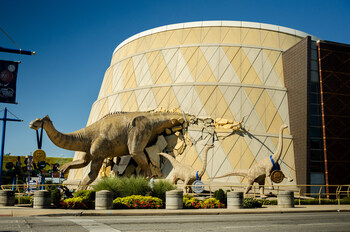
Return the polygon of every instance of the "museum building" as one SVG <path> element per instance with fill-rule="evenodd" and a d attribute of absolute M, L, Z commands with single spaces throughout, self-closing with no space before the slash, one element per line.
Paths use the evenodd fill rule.
<path fill-rule="evenodd" d="M 201 152 L 209 139 L 213 139 L 215 147 L 209 151 L 206 172 L 201 179 L 206 182 L 219 182 L 232 184 L 245 183 L 244 177 L 234 176 L 213 180 L 207 178 L 224 175 L 237 169 L 247 169 L 260 160 L 273 154 L 278 146 L 279 128 L 284 124 L 289 125 L 283 135 L 283 150 L 279 163 L 282 173 L 293 178 L 293 182 L 282 182 L 281 184 L 299 185 L 312 184 L 327 185 L 348 184 L 350 173 L 347 166 L 350 160 L 349 129 L 350 75 L 350 49 L 349 45 L 323 41 L 313 36 L 297 30 L 269 24 L 235 21 L 203 21 L 168 25 L 142 32 L 127 39 L 118 46 L 113 53 L 110 66 L 106 71 L 97 100 L 93 104 L 87 125 L 90 125 L 109 113 L 119 111 L 145 111 L 162 108 L 169 109 L 179 109 L 184 112 L 198 117 L 215 119 L 222 118 L 238 122 L 244 118 L 244 131 L 237 133 L 223 129 L 217 130 L 215 139 L 207 135 L 204 131 L 189 127 L 188 132 L 193 141 L 193 145 L 186 148 L 176 159 L 198 170 L 202 167 L 203 158 Z M 71 170 L 68 179 L 80 180 L 88 173 L 86 168 L 79 170 Z M 163 160 L 163 177 L 170 177 L 171 166 Z M 73 159 L 80 157 L 78 151 Z"/>

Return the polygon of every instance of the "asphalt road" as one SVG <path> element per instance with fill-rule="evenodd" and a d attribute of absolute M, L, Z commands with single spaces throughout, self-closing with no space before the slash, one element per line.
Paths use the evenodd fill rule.
<path fill-rule="evenodd" d="M 66 217 L 0 217 L 0 232 L 8 231 L 57 232 L 71 231 L 75 232 L 86 231 L 96 232 L 109 231 L 114 232 L 141 231 L 145 232 L 150 231 L 237 231 L 266 231 L 271 232 L 276 231 L 280 232 L 297 231 L 350 231 L 350 212 L 319 212 L 315 213 L 290 213 L 268 214 L 243 214 L 221 215 L 200 215 L 146 216 L 98 216 L 92 217 L 88 216 Z"/>

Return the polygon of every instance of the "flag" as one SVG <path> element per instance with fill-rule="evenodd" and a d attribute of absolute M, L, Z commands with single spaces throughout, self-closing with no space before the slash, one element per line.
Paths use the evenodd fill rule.
<path fill-rule="evenodd" d="M 7 103 L 16 103 L 16 83 L 17 79 L 18 67 L 19 62 L 9 61 L 0 60 L 0 102 Z"/>

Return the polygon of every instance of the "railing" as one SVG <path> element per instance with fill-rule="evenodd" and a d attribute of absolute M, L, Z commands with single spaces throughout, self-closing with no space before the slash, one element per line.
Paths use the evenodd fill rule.
<path fill-rule="evenodd" d="M 339 205 L 342 197 L 350 197 L 350 185 L 328 185 L 329 189 L 335 189 L 335 192 L 325 193 L 326 185 L 273 185 L 275 186 L 268 185 L 264 185 L 265 194 L 268 190 L 273 195 L 277 196 L 280 191 L 286 191 L 286 190 L 294 192 L 294 196 L 299 202 L 299 206 L 301 203 L 301 199 L 318 199 L 320 205 L 322 200 L 323 199 L 327 199 L 327 195 L 332 199 L 337 199 Z M 214 191 L 220 189 L 224 189 L 232 191 L 235 189 L 239 189 L 239 191 L 244 191 L 247 186 L 243 184 L 237 185 L 221 185 L 217 184 L 213 185 L 207 184 L 203 184 L 204 188 L 208 193 L 203 193 L 199 194 L 193 193 L 187 193 L 190 195 L 206 196 L 212 197 Z M 259 189 L 259 185 L 253 185 L 251 191 L 245 196 L 255 198 L 260 197 Z M 311 189 L 312 187 L 314 190 L 318 189 L 317 191 L 311 192 L 306 192 L 302 189 Z M 185 185 L 178 185 L 177 188 L 183 188 Z"/>
<path fill-rule="evenodd" d="M 322 199 L 327 199 L 327 194 L 332 198 L 337 199 L 339 205 L 340 201 L 343 197 L 350 197 L 350 185 L 328 185 L 329 189 L 335 189 L 335 191 L 333 192 L 326 193 L 325 190 L 326 185 L 273 185 L 275 186 L 268 185 L 264 185 L 265 193 L 268 191 L 273 195 L 277 196 L 280 191 L 286 191 L 286 190 L 294 192 L 294 197 L 299 200 L 299 206 L 301 203 L 301 199 L 318 199 L 320 205 Z M 28 195 L 33 194 L 27 190 L 33 189 L 37 190 L 42 189 L 49 190 L 53 188 L 53 187 L 62 186 L 62 184 L 42 184 L 32 185 L 28 186 L 27 184 L 20 184 L 16 185 L 1 185 L 1 190 L 7 189 L 11 189 L 15 188 L 15 193 L 18 197 L 18 201 L 19 205 L 21 196 Z M 236 191 L 238 190 L 244 192 L 246 185 L 242 184 L 232 185 L 223 185 L 217 183 L 213 184 L 204 184 L 203 186 L 207 193 L 202 193 L 198 194 L 194 193 L 187 193 L 190 195 L 194 195 L 206 197 L 213 197 L 213 192 L 221 188 L 225 190 Z M 260 196 L 258 184 L 253 186 L 249 193 L 246 197 L 256 198 Z M 319 190 L 312 192 L 304 192 L 303 189 L 310 189 Z M 178 183 L 177 188 L 181 189 L 185 186 Z M 64 185 L 67 186 L 69 189 L 69 185 Z"/>

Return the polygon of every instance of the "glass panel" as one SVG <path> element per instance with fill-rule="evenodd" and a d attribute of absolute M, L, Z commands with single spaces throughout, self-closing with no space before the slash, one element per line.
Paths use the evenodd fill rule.
<path fill-rule="evenodd" d="M 311 142 L 310 146 L 311 144 L 311 149 L 323 149 L 323 143 L 321 138 L 317 139 L 319 138 L 313 138 L 312 137 Z"/>
<path fill-rule="evenodd" d="M 311 92 L 319 93 L 319 85 L 320 84 L 316 83 L 311 82 L 310 86 L 311 84 Z"/>
<path fill-rule="evenodd" d="M 319 115 L 320 113 L 319 114 L 320 110 L 320 105 L 315 104 L 311 104 L 310 107 L 311 109 L 310 114 L 315 115 Z"/>
<path fill-rule="evenodd" d="M 312 162 L 316 161 L 319 162 L 324 161 L 324 155 L 323 150 L 315 150 L 311 149 L 310 152 L 311 163 Z"/>
<path fill-rule="evenodd" d="M 311 115 L 310 120 L 310 126 L 321 126 L 321 117 L 317 115 Z"/>
<path fill-rule="evenodd" d="M 319 94 L 313 93 L 309 95 L 311 96 L 310 97 L 311 103 L 315 104 L 319 104 Z"/>
<path fill-rule="evenodd" d="M 322 137 L 321 134 L 322 136 L 321 132 L 322 132 L 320 127 L 310 127 L 310 133 L 311 137 Z"/>

